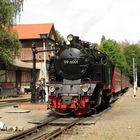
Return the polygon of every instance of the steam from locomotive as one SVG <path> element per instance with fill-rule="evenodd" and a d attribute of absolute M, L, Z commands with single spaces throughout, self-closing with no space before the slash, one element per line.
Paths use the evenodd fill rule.
<path fill-rule="evenodd" d="M 106 55 L 97 50 L 95 45 L 91 43 L 80 40 L 79 37 L 70 34 L 67 38 L 70 43 L 66 44 L 65 42 L 57 43 L 55 47 L 58 49 L 54 57 L 51 58 L 49 68 L 49 85 L 48 83 L 49 91 L 49 104 L 52 109 L 57 113 L 62 115 L 66 115 L 72 112 L 76 115 L 81 115 L 86 114 L 94 110 L 99 106 L 104 103 L 108 104 L 113 92 L 114 85 L 113 81 L 115 76 L 115 65 L 108 59 Z"/>

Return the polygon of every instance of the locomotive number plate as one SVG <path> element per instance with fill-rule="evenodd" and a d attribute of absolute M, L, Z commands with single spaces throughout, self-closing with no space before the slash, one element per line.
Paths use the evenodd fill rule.
<path fill-rule="evenodd" d="M 73 59 L 71 60 L 65 60 L 63 61 L 65 65 L 66 64 L 78 64 L 78 59 Z"/>

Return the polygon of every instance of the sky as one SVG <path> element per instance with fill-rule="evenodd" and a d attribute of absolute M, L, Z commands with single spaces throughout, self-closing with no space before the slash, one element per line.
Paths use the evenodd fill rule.
<path fill-rule="evenodd" d="M 99 43 L 101 39 L 102 35 L 103 35 L 107 38 L 113 39 L 119 42 L 127 40 L 132 43 L 137 43 L 137 41 L 140 41 L 140 0 L 24 0 L 23 11 L 21 15 L 20 21 L 18 21 L 18 24 L 48 23 L 53 23 L 55 27 L 60 33 L 60 34 L 66 38 L 68 34 L 72 34 L 78 36 L 83 40 L 92 42 L 93 43 Z"/>

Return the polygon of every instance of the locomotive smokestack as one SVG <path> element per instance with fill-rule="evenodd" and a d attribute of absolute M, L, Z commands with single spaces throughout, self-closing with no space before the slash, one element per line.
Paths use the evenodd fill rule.
<path fill-rule="evenodd" d="M 73 40 L 70 42 L 71 44 L 75 45 L 76 44 L 80 44 L 81 39 L 80 41 L 79 36 L 74 36 Z"/>
<path fill-rule="evenodd" d="M 79 43 L 79 41 L 80 41 L 78 36 L 74 36 L 74 38 L 73 42 L 75 43 Z"/>
<path fill-rule="evenodd" d="M 67 36 L 67 38 L 71 45 L 72 43 L 73 45 L 76 44 L 80 44 L 81 40 L 80 41 L 79 36 L 74 36 L 71 34 Z"/>

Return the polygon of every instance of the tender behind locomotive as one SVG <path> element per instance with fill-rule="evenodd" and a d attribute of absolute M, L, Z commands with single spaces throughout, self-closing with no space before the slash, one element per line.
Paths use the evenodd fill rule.
<path fill-rule="evenodd" d="M 113 80 L 115 76 L 115 67 L 107 57 L 107 56 L 96 49 L 94 44 L 87 42 L 79 40 L 79 37 L 74 36 L 69 34 L 68 39 L 70 42 L 69 46 L 65 43 L 59 43 L 56 45 L 57 51 L 55 56 L 51 58 L 49 68 L 49 102 L 50 108 L 52 108 L 56 113 L 64 115 L 74 112 L 74 114 L 79 115 L 85 114 L 90 112 L 95 109 L 102 104 L 108 104 L 110 99 L 113 95 L 113 91 L 112 89 L 114 85 Z M 122 90 L 121 88 L 120 86 L 120 90 Z"/>

